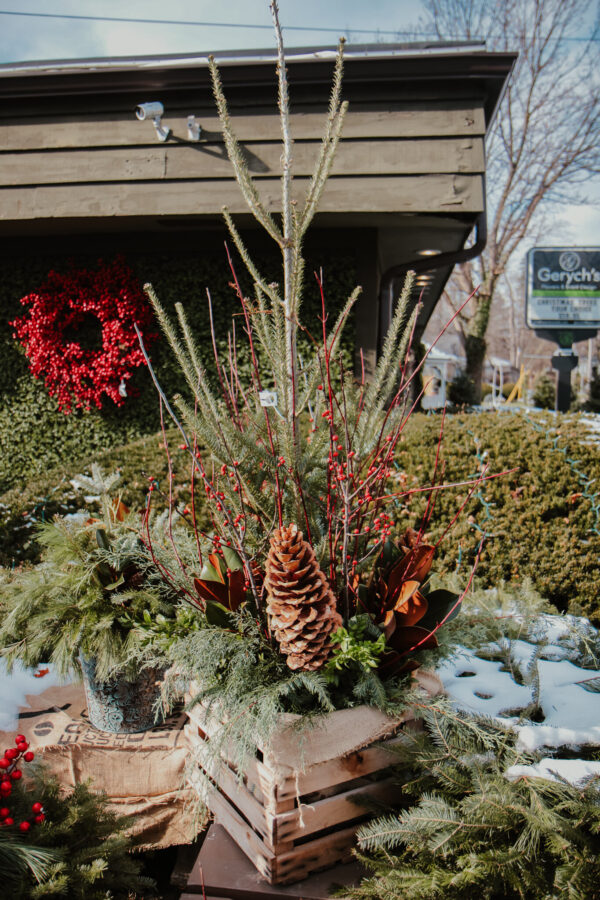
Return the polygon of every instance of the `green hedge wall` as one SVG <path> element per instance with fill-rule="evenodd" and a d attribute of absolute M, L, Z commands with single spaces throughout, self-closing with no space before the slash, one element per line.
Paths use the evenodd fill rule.
<path fill-rule="evenodd" d="M 141 393 L 118 408 L 108 399 L 101 410 L 75 411 L 68 416 L 58 410 L 55 400 L 49 397 L 43 382 L 35 380 L 29 372 L 24 351 L 13 337 L 9 322 L 24 312 L 18 300 L 41 286 L 50 268 L 65 270 L 71 263 L 78 267 L 95 266 L 99 254 L 70 260 L 66 257 L 13 257 L 0 260 L 0 492 L 30 480 L 34 476 L 69 460 L 92 458 L 104 450 L 156 431 L 159 426 L 157 397 L 147 369 L 137 370 L 130 382 Z M 224 250 L 220 252 L 124 254 L 142 283 L 151 281 L 167 311 L 178 301 L 183 302 L 209 372 L 213 367 L 206 287 L 211 291 L 215 328 L 220 346 L 225 347 L 233 316 L 241 311 L 230 284 L 231 276 Z M 327 257 L 307 261 L 307 273 L 323 265 L 326 273 L 328 311 L 333 317 L 355 286 L 355 266 L 350 256 Z M 167 395 L 185 390 L 181 378 L 165 340 L 161 339 L 152 348 L 152 360 Z M 308 278 L 301 320 L 313 332 L 319 330 L 320 301 L 315 282 Z M 277 256 L 265 256 L 256 260 L 268 281 L 281 280 Z M 345 335 L 344 353 L 350 363 L 354 337 L 351 323 Z M 250 289 L 241 260 L 237 266 L 238 274 L 246 290 Z M 242 337 L 242 325 L 239 315 L 235 318 L 237 333 Z M 242 368 L 247 367 L 247 359 L 242 352 L 239 362 Z"/>

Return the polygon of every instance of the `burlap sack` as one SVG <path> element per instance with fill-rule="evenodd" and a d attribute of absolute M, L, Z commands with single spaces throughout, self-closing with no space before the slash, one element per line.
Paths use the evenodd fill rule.
<path fill-rule="evenodd" d="M 53 687 L 38 695 L 27 697 L 28 706 L 23 706 L 19 713 L 18 731 L 25 735 L 37 757 L 55 774 L 64 790 L 69 790 L 77 783 L 91 779 L 93 788 L 105 791 L 116 813 L 135 817 L 131 830 L 140 849 L 154 849 L 191 842 L 195 835 L 192 811 L 186 805 L 190 794 L 182 789 L 185 763 L 189 748 L 183 729 L 186 719 L 183 713 L 173 716 L 162 725 L 138 734 L 113 735 L 95 730 L 87 720 L 85 696 L 81 685 L 72 684 L 62 687 Z M 14 733 L 0 732 L 0 746 L 7 747 L 14 742 Z"/>

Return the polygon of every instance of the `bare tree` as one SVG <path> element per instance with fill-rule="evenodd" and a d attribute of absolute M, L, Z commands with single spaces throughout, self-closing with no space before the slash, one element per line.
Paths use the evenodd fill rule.
<path fill-rule="evenodd" d="M 448 286 L 448 299 L 467 295 L 480 286 L 469 311 L 460 317 L 461 335 L 467 361 L 467 371 L 479 391 L 486 348 L 486 336 L 492 306 L 501 279 L 522 247 L 539 213 L 567 203 L 585 202 L 588 182 L 600 172 L 600 81 L 599 6 L 587 0 L 423 0 L 427 18 L 421 23 L 424 31 L 438 35 L 440 39 L 485 39 L 488 51 L 516 51 L 520 53 L 487 142 L 488 202 L 488 244 L 482 257 L 458 267 Z"/>

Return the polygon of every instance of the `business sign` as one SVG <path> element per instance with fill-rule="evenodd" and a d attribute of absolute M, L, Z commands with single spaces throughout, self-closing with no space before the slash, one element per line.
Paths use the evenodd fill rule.
<path fill-rule="evenodd" d="M 528 327 L 535 329 L 600 329 L 600 248 L 533 248 L 527 255 L 527 286 L 526 319 Z"/>

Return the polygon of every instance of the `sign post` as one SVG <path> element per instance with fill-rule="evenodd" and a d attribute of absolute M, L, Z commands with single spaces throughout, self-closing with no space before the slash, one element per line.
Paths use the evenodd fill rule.
<path fill-rule="evenodd" d="M 600 323 L 600 248 L 534 248 L 528 252 L 527 267 L 526 324 L 541 338 L 555 342 L 559 346 L 552 358 L 552 366 L 557 370 L 556 407 L 557 411 L 567 411 L 570 403 L 571 372 L 577 365 L 578 357 L 572 348 L 572 343 L 596 336 Z"/>

